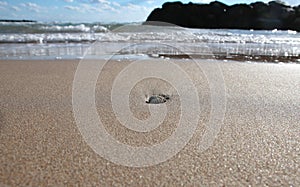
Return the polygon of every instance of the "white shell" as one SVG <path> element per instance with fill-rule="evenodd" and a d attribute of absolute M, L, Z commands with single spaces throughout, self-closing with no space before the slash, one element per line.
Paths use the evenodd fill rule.
<path fill-rule="evenodd" d="M 169 98 L 169 96 L 161 94 L 157 95 L 154 95 L 149 97 L 146 101 L 146 103 L 151 104 L 158 104 L 165 103 Z"/>

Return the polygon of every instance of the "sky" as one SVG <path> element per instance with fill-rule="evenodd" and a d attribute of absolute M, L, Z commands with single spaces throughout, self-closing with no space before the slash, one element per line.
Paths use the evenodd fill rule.
<path fill-rule="evenodd" d="M 97 22 L 108 23 L 117 22 L 121 23 L 126 22 L 138 22 L 145 21 L 147 17 L 153 9 L 161 6 L 161 5 L 168 0 L 5 0 L 0 0 L 0 19 L 27 19 L 48 22 Z M 218 0 L 229 5 L 237 3 L 250 3 L 257 0 Z M 213 0 L 180 0 L 185 3 L 191 2 L 198 3 L 208 3 Z M 299 0 L 283 0 L 290 5 L 296 5 L 300 4 Z M 267 2 L 270 0 L 259 0 L 262 1 Z"/>

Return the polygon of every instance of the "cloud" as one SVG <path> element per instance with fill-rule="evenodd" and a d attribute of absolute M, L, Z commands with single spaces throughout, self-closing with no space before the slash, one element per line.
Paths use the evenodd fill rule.
<path fill-rule="evenodd" d="M 136 10 L 141 8 L 141 6 L 130 3 L 128 4 L 126 4 L 128 5 L 124 7 L 129 9 L 133 10 Z"/>
<path fill-rule="evenodd" d="M 154 9 L 154 5 L 147 4 L 145 0 L 144 3 L 146 4 L 125 3 L 121 3 L 121 1 L 112 1 L 108 2 L 107 0 L 80 0 L 76 1 L 81 3 L 71 6 L 67 5 L 62 7 L 66 10 L 70 11 L 74 11 L 74 14 L 66 13 L 66 17 L 62 18 L 64 20 L 91 21 L 112 22 L 110 21 L 117 22 L 140 21 L 143 21 L 148 14 Z"/>
<path fill-rule="evenodd" d="M 111 4 L 116 7 L 120 7 L 121 5 L 120 4 L 116 2 L 112 2 Z"/>
<path fill-rule="evenodd" d="M 0 1 L 0 6 L 7 6 L 9 4 L 5 1 Z"/>
<path fill-rule="evenodd" d="M 90 12 L 88 13 L 102 12 L 102 10 L 105 10 L 101 7 L 89 4 L 87 4 L 83 3 L 85 4 L 81 4 L 78 6 L 64 6 L 64 8 L 70 10 L 82 13 Z M 105 9 L 107 10 L 110 8 L 108 7 Z"/>
<path fill-rule="evenodd" d="M 152 0 L 147 0 L 146 3 L 148 4 L 152 4 L 156 1 Z"/>
<path fill-rule="evenodd" d="M 128 3 L 128 4 L 122 7 L 125 11 L 134 11 L 132 12 L 147 11 L 154 9 L 152 8 L 140 5 L 132 4 L 133 3 Z"/>
<path fill-rule="evenodd" d="M 40 2 L 32 0 L 24 1 L 18 4 L 10 4 L 10 0 L 0 0 L 0 12 L 4 12 L 4 9 L 11 18 L 13 14 L 18 15 L 18 17 L 25 17 L 29 19 L 45 21 L 65 21 L 67 22 L 72 21 L 76 22 L 80 21 L 85 22 L 120 22 L 143 21 L 148 14 L 153 10 L 156 3 L 155 0 L 144 0 L 142 4 L 140 1 L 126 0 L 123 1 L 119 0 L 60 0 L 62 4 L 55 4 L 52 6 L 47 6 Z M 153 1 L 153 4 L 149 4 L 145 1 Z"/>
<path fill-rule="evenodd" d="M 116 9 L 114 7 L 107 4 L 102 5 L 100 8 L 102 8 L 104 10 L 116 11 Z"/>
<path fill-rule="evenodd" d="M 283 1 L 290 5 L 297 6 L 295 5 L 300 5 L 299 0 L 285 0 Z"/>
<path fill-rule="evenodd" d="M 65 9 L 76 11 L 80 11 L 81 9 L 79 7 L 71 6 L 64 6 Z"/>
<path fill-rule="evenodd" d="M 20 8 L 16 6 L 11 6 L 11 9 L 15 11 L 20 11 Z"/>
<path fill-rule="evenodd" d="M 41 7 L 38 5 L 34 3 L 29 2 L 25 3 L 24 3 L 20 5 L 30 10 L 31 11 L 36 12 L 40 12 L 41 11 Z"/>
<path fill-rule="evenodd" d="M 93 0 L 90 2 L 95 3 L 106 4 L 110 4 L 112 3 L 107 0 Z"/>
<path fill-rule="evenodd" d="M 0 9 L 4 9 L 7 5 L 7 2 L 5 1 L 0 1 Z"/>
<path fill-rule="evenodd" d="M 87 12 L 92 12 L 90 13 L 95 12 L 99 12 L 99 10 L 97 6 L 93 6 L 89 4 L 81 4 L 80 7 L 82 10 L 82 11 Z"/>
<path fill-rule="evenodd" d="M 103 1 L 105 3 L 99 3 L 95 4 L 85 3 L 80 5 L 81 9 L 85 12 L 91 12 L 89 13 L 96 12 L 118 12 L 117 8 L 118 8 L 121 6 L 117 3 L 107 3 Z"/>

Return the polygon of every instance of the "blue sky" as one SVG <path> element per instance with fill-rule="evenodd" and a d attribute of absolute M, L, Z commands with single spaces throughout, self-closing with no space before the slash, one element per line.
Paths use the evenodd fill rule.
<path fill-rule="evenodd" d="M 114 22 L 135 22 L 144 21 L 152 10 L 157 7 L 160 7 L 167 0 L 94 0 L 5 0 L 0 0 L 0 19 L 30 19 L 40 21 L 53 22 L 51 21 L 68 22 L 107 22 L 105 23 Z M 250 3 L 256 0 L 220 0 L 228 5 L 236 3 Z M 211 2 L 211 0 L 181 0 L 184 2 L 206 3 Z M 299 0 L 285 0 L 286 4 L 295 5 L 300 4 Z M 262 0 L 261 1 L 267 2 L 270 0 Z"/>

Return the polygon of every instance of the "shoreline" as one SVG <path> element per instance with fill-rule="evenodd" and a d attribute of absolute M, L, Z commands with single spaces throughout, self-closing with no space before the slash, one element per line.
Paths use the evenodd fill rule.
<path fill-rule="evenodd" d="M 97 60 L 101 61 L 106 60 L 124 61 L 132 60 L 130 61 L 141 60 L 153 60 L 157 59 L 168 60 L 175 60 L 179 61 L 192 60 L 198 61 L 199 60 L 203 60 L 225 62 L 229 62 L 252 63 L 259 63 L 282 64 L 280 63 L 289 64 L 300 64 L 300 56 L 281 56 L 259 55 L 252 55 L 230 54 L 217 54 L 213 55 L 193 54 L 167 54 L 161 53 L 156 55 L 150 54 L 124 54 L 106 55 L 95 57 L 91 56 L 87 57 L 77 56 L 79 57 L 60 56 L 46 57 L 40 57 L 38 56 L 34 57 L 16 58 L 18 57 L 12 58 L 0 59 L 0 61 L 45 61 L 43 60 L 50 61 L 78 61 L 86 59 L 87 60 Z"/>
<path fill-rule="evenodd" d="M 187 55 L 186 54 L 182 55 L 159 54 L 158 57 L 174 59 L 202 59 L 219 60 L 221 61 L 228 60 L 240 62 L 248 62 L 267 63 L 300 63 L 300 55 L 298 56 L 283 56 L 263 55 L 255 55 L 235 54 L 224 54 L 204 55 L 200 55 L 195 54 Z"/>

